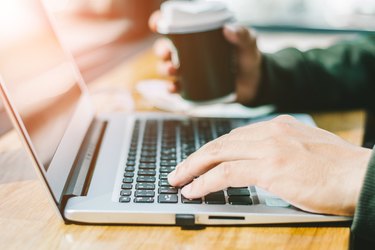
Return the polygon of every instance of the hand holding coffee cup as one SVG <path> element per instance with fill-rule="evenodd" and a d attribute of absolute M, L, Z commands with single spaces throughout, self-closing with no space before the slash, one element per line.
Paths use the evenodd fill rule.
<path fill-rule="evenodd" d="M 193 101 L 201 101 L 214 100 L 218 101 L 230 98 L 233 95 L 235 87 L 235 79 L 233 57 L 233 46 L 224 38 L 222 30 L 223 25 L 233 19 L 232 13 L 228 11 L 224 4 L 213 2 L 196 2 L 174 1 L 167 1 L 161 5 L 160 17 L 156 26 L 158 32 L 168 37 L 173 44 L 172 49 L 171 58 L 173 65 L 179 69 L 177 77 L 181 88 L 181 94 L 185 99 Z"/>
<path fill-rule="evenodd" d="M 261 55 L 256 45 L 256 38 L 250 34 L 248 29 L 232 24 L 229 25 L 225 24 L 222 33 L 227 41 L 234 46 L 235 50 L 236 65 L 237 65 L 235 86 L 237 97 L 237 101 L 245 104 L 250 102 L 256 94 L 258 88 L 261 62 Z M 173 76 L 180 73 L 180 69 L 175 66 L 171 60 L 171 41 L 166 39 L 161 38 L 154 45 L 156 55 L 161 59 L 158 68 L 159 72 L 164 75 Z M 161 18 L 161 14 L 159 10 L 151 16 L 149 23 L 152 30 L 156 32 L 158 23 Z M 174 91 L 178 91 L 181 89 L 180 84 L 174 84 L 171 89 Z M 192 51 L 199 59 L 202 52 Z M 195 84 L 187 82 L 186 84 Z"/>

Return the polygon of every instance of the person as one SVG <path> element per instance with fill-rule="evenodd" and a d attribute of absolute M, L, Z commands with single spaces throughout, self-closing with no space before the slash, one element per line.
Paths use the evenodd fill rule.
<path fill-rule="evenodd" d="M 327 131 L 305 125 L 290 116 L 282 115 L 272 120 L 258 123 L 235 129 L 229 133 L 206 144 L 178 165 L 175 170 L 169 174 L 168 179 L 171 185 L 183 187 L 181 191 L 184 196 L 191 199 L 204 196 L 209 193 L 231 187 L 255 185 L 277 195 L 293 205 L 308 212 L 339 215 L 353 216 L 352 231 L 357 242 L 362 245 L 374 240 L 375 232 L 375 152 L 369 149 L 354 145 Z M 375 36 L 369 36 L 354 40 L 340 42 L 326 49 L 313 49 L 303 53 L 295 48 L 287 48 L 272 54 L 263 53 L 258 50 L 255 37 L 247 28 L 235 25 L 228 25 L 223 28 L 223 34 L 228 41 L 235 46 L 237 52 L 238 68 L 236 85 L 237 101 L 245 105 L 254 106 L 266 104 L 275 104 L 279 112 L 294 111 L 363 108 L 375 111 L 375 103 L 372 98 L 375 93 Z M 163 39 L 156 42 L 155 51 L 160 59 L 159 70 L 164 75 L 177 75 L 179 70 L 172 65 L 170 43 Z M 150 18 L 149 25 L 155 31 L 159 13 L 155 12 Z M 171 91 L 178 91 L 178 85 L 174 84 Z"/>

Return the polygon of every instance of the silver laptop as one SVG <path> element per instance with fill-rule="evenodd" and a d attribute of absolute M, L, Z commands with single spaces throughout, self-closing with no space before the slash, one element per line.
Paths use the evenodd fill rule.
<path fill-rule="evenodd" d="M 207 142 L 230 131 L 234 127 L 242 126 L 257 121 L 250 119 L 234 119 L 194 118 L 169 114 L 147 113 L 96 115 L 87 90 L 72 58 L 60 45 L 41 4 L 37 1 L 17 0 L 0 4 L 0 76 L 0 84 L 1 94 L 8 112 L 31 158 L 50 199 L 57 212 L 65 222 L 86 223 L 127 224 L 163 224 L 187 226 L 202 225 L 292 223 L 346 221 L 352 218 L 307 213 L 293 207 L 281 199 L 254 186 L 239 188 L 231 188 L 210 194 L 200 199 L 189 200 L 182 197 L 178 188 L 169 186 L 166 175 L 175 168 L 176 164 Z M 307 123 L 314 124 L 308 115 L 296 115 L 297 118 Z"/>

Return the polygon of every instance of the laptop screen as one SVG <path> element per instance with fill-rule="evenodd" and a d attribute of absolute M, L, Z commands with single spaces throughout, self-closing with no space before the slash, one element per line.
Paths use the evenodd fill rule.
<path fill-rule="evenodd" d="M 81 92 L 72 64 L 56 38 L 40 3 L 34 0 L 13 0 L 9 1 L 0 1 L 0 74 L 6 86 L 10 98 L 19 115 L 32 143 L 34 149 L 45 170 L 47 170 L 76 108 Z"/>

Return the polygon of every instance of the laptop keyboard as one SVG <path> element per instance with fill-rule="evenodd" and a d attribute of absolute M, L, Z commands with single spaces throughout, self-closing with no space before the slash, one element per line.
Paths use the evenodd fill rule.
<path fill-rule="evenodd" d="M 137 120 L 134 127 L 122 182 L 119 201 L 122 203 L 151 203 L 174 204 L 178 203 L 187 204 L 214 204 L 251 205 L 258 202 L 254 187 L 231 188 L 209 194 L 202 198 L 190 200 L 183 197 L 180 193 L 179 188 L 173 187 L 168 183 L 167 177 L 170 172 L 174 170 L 176 165 L 181 161 L 185 159 L 203 145 L 216 138 L 229 132 L 232 127 L 229 119 L 193 119 L 189 120 L 147 120 L 145 121 Z"/>

